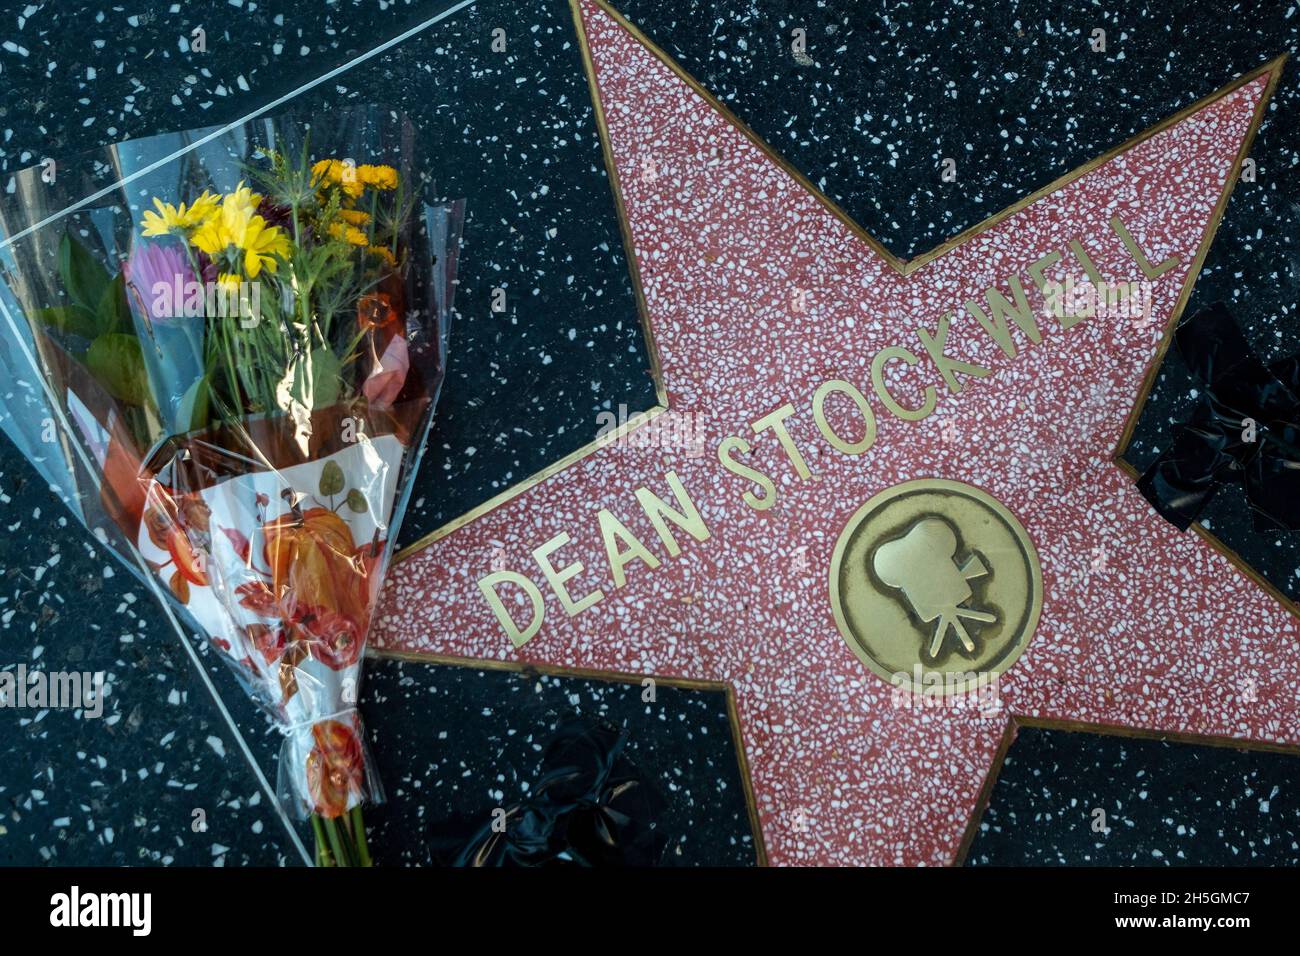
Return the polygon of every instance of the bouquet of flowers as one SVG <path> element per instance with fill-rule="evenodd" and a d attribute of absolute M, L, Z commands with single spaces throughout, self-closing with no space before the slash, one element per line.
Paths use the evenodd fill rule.
<path fill-rule="evenodd" d="M 356 706 L 364 644 L 443 375 L 462 205 L 428 203 L 411 167 L 412 128 L 401 116 L 364 108 L 305 122 L 288 117 L 113 146 L 110 171 L 127 174 L 119 183 L 29 227 L 10 222 L 0 257 L 0 356 L 10 385 L 0 402 L 0 424 L 83 522 L 224 653 L 256 700 L 274 715 L 285 735 L 279 766 L 281 800 L 311 821 L 321 865 L 370 865 L 361 805 L 381 799 Z M 33 170 L 18 191 L 37 218 L 53 203 Z M 180 138 L 179 159 L 150 162 Z"/>

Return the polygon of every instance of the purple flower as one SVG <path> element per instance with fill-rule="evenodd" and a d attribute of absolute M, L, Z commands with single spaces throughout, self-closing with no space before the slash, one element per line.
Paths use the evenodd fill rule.
<path fill-rule="evenodd" d="M 201 273 L 201 278 L 204 283 L 215 283 L 218 278 L 218 268 L 216 264 L 207 254 L 200 250 L 196 250 L 196 255 L 198 267 Z"/>
<path fill-rule="evenodd" d="M 183 252 L 176 245 L 138 242 L 123 267 L 123 274 L 129 298 L 150 321 L 184 316 L 188 291 L 186 286 L 194 282 L 193 272 Z"/>
<path fill-rule="evenodd" d="M 275 203 L 264 197 L 260 202 L 255 213 L 262 216 L 269 225 L 278 226 L 290 231 L 292 227 L 292 209 L 288 206 Z"/>

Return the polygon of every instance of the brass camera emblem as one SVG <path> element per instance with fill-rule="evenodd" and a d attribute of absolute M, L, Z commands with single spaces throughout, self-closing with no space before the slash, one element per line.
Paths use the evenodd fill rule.
<path fill-rule="evenodd" d="M 852 650 L 873 672 L 896 685 L 917 689 L 917 676 L 939 671 L 951 678 L 944 683 L 954 693 L 1009 668 L 1029 644 L 1042 607 L 1042 578 L 1037 554 L 1023 526 L 1005 506 L 978 488 L 952 480 L 924 479 L 902 483 L 872 497 L 850 519 L 836 543 L 830 574 L 830 599 L 837 626 Z"/>

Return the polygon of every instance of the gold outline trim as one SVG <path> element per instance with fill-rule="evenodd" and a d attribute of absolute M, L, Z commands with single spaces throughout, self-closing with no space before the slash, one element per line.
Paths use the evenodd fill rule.
<path fill-rule="evenodd" d="M 767 866 L 767 856 L 749 767 L 744 745 L 735 691 L 731 682 L 657 676 L 646 674 L 582 668 L 567 668 L 523 661 L 467 658 L 423 652 L 402 651 L 371 646 L 366 649 L 366 655 L 373 658 L 474 669 L 592 680 L 637 685 L 648 678 L 660 685 L 690 690 L 721 692 L 725 695 L 727 715 L 755 849 L 756 865 Z"/>
<path fill-rule="evenodd" d="M 898 274 L 908 276 L 1023 209 L 1269 72 L 1271 75 L 1202 240 L 1160 344 L 1150 364 L 1112 460 L 1123 471 L 1133 477 L 1137 471 L 1122 458 L 1205 259 L 1251 146 L 1282 75 L 1288 52 L 1274 58 L 929 250 L 906 261 L 894 255 L 770 146 L 606 0 L 591 0 L 795 181 Z M 668 686 L 724 691 L 760 866 L 768 863 L 732 684 L 592 670 L 559 668 L 547 665 L 370 648 L 371 656 L 475 668 L 543 673 L 554 676 L 633 682 L 649 677 Z M 569 0 L 615 205 L 656 390 L 657 405 L 628 419 L 627 429 L 640 427 L 670 407 L 649 315 L 594 66 L 578 0 Z M 963 864 L 1016 731 L 1022 726 L 1140 737 L 1300 755 L 1300 746 L 1277 745 L 1222 737 L 1206 737 L 1010 715 L 953 864 Z M 593 453 L 602 445 L 596 439 L 396 552 L 394 564 L 420 551 Z M 1201 525 L 1192 525 L 1197 533 L 1298 618 L 1300 609 Z"/>
<path fill-rule="evenodd" d="M 1284 53 L 1236 81 L 1233 87 L 1223 90 L 1224 94 L 1273 70 L 1235 158 L 1230 174 L 1210 217 L 1197 254 L 1192 263 L 1155 355 L 1151 360 L 1133 407 L 1129 414 L 1114 455 L 1117 460 L 1130 443 L 1137 423 L 1172 340 L 1173 334 L 1199 276 L 1232 193 L 1240 179 L 1241 167 L 1250 150 L 1281 77 L 1285 61 L 1289 54 Z M 1210 99 L 1220 98 L 1218 94 Z"/>
<path fill-rule="evenodd" d="M 994 756 L 987 771 L 956 852 L 949 865 L 953 867 L 963 866 L 989 805 L 993 791 L 1011 747 L 1014 743 L 1018 733 L 1019 726 L 1014 714 L 1006 722 Z"/>
<path fill-rule="evenodd" d="M 1300 619 L 1300 605 L 1266 579 L 1248 563 L 1210 531 L 1198 522 L 1193 522 L 1188 528 L 1207 542 L 1211 548 L 1221 553 L 1229 562 L 1294 616 Z M 1114 453 L 1113 462 L 1122 471 L 1136 482 L 1141 473 L 1130 463 L 1118 456 L 1123 455 L 1123 450 L 1119 450 Z"/>

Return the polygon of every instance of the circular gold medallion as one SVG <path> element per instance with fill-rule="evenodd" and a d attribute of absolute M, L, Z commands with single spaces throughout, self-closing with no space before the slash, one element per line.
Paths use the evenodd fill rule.
<path fill-rule="evenodd" d="M 1019 658 L 1034 633 L 1042 605 L 1042 580 L 1038 556 L 1023 526 L 1005 506 L 980 489 L 950 479 L 921 479 L 902 483 L 873 496 L 853 514 L 837 541 L 830 568 L 830 600 L 837 626 L 852 650 L 874 673 L 897 686 L 920 692 L 941 688 L 944 694 L 965 693 L 1007 670 Z"/>

